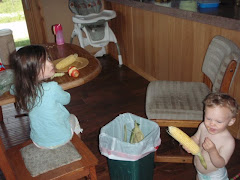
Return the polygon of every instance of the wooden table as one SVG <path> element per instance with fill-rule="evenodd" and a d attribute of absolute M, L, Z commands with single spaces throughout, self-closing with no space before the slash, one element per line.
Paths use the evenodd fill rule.
<path fill-rule="evenodd" d="M 92 55 L 88 52 L 82 48 L 76 45 L 72 44 L 65 43 L 64 45 L 57 45 L 54 43 L 43 44 L 47 49 L 52 60 L 54 60 L 68 56 L 68 55 L 76 53 L 81 57 L 87 58 L 89 60 L 89 64 L 85 67 L 84 68 L 79 70 L 81 72 L 80 73 L 79 77 L 75 78 L 71 77 L 66 73 L 64 76 L 55 78 L 53 80 L 59 83 L 64 90 L 70 89 L 84 84 L 92 80 L 93 79 L 100 73 L 101 69 L 101 65 L 99 61 Z M 0 97 L 0 122 L 3 121 L 2 109 L 1 106 L 6 104 L 15 103 L 15 97 L 8 92 L 7 92 L 1 96 Z"/>

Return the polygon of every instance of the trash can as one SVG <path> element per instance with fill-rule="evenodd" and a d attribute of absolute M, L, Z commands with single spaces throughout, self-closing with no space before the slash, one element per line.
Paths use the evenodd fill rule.
<path fill-rule="evenodd" d="M 15 45 L 13 38 L 12 31 L 11 29 L 0 29 L 0 57 L 2 61 L 3 65 L 8 65 L 10 64 L 9 59 L 10 54 L 16 50 Z"/>
<path fill-rule="evenodd" d="M 99 137 L 99 147 L 101 154 L 108 158 L 108 164 L 111 180 L 149 180 L 153 179 L 154 165 L 154 154 L 161 142 L 160 135 L 160 129 L 157 123 L 152 121 L 135 115 L 130 113 L 125 113 L 120 115 L 103 127 L 101 129 Z M 134 127 L 135 120 L 138 123 L 141 130 L 144 135 L 144 137 L 140 142 L 132 144 L 128 142 L 130 141 L 131 131 Z M 124 141 L 124 124 L 127 128 L 127 142 Z"/>
<path fill-rule="evenodd" d="M 153 179 L 154 169 L 154 152 L 153 152 L 148 155 L 136 161 L 123 161 L 108 159 L 108 166 L 111 179 L 112 180 L 149 180 Z"/>

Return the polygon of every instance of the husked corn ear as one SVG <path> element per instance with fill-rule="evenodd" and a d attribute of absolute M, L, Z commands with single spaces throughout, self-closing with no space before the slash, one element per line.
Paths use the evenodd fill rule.
<path fill-rule="evenodd" d="M 197 155 L 200 151 L 200 148 L 199 147 L 188 135 L 178 128 L 176 127 L 170 126 L 169 125 L 168 130 L 171 136 L 175 139 L 181 144 L 187 148 L 188 148 L 188 149 L 193 155 Z"/>
<path fill-rule="evenodd" d="M 190 151 L 193 155 L 197 155 L 199 158 L 201 163 L 206 170 L 207 168 L 207 166 L 205 161 L 202 155 L 201 154 L 200 148 L 188 135 L 178 128 L 173 126 L 169 126 L 168 129 L 168 133 L 176 140 Z"/>
<path fill-rule="evenodd" d="M 78 56 L 78 54 L 73 54 L 71 55 L 70 55 L 65 58 L 56 64 L 56 69 L 62 69 L 68 66 L 74 62 L 74 60 L 75 62 Z"/>

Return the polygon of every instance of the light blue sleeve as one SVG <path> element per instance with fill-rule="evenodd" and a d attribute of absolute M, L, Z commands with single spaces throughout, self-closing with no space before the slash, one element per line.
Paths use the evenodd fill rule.
<path fill-rule="evenodd" d="M 71 97 L 69 93 L 63 90 L 62 87 L 55 82 L 53 84 L 52 91 L 54 98 L 55 96 L 56 101 L 62 104 L 63 105 L 67 105 L 70 101 Z"/>

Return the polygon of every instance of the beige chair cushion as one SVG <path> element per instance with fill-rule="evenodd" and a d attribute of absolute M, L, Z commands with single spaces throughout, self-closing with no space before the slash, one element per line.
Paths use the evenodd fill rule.
<path fill-rule="evenodd" d="M 148 86 L 146 100 L 146 114 L 149 119 L 165 119 L 188 120 L 203 120 L 203 101 L 207 94 L 211 93 L 209 89 L 204 83 L 198 82 L 192 82 L 170 81 L 152 81 Z"/>
<path fill-rule="evenodd" d="M 25 147 L 20 150 L 26 167 L 32 176 L 34 177 L 46 172 L 71 163 L 72 162 L 79 160 L 82 158 L 71 142 L 70 142 L 66 144 L 65 145 L 55 149 L 41 149 L 37 147 L 33 144 L 31 144 Z"/>
<path fill-rule="evenodd" d="M 221 36 L 215 36 L 211 42 L 207 50 L 202 68 L 203 73 L 210 79 L 213 85 L 212 90 L 214 92 L 218 92 L 220 89 L 222 82 L 222 80 L 228 65 L 233 59 L 239 62 L 240 52 L 239 48 L 231 41 Z"/>

